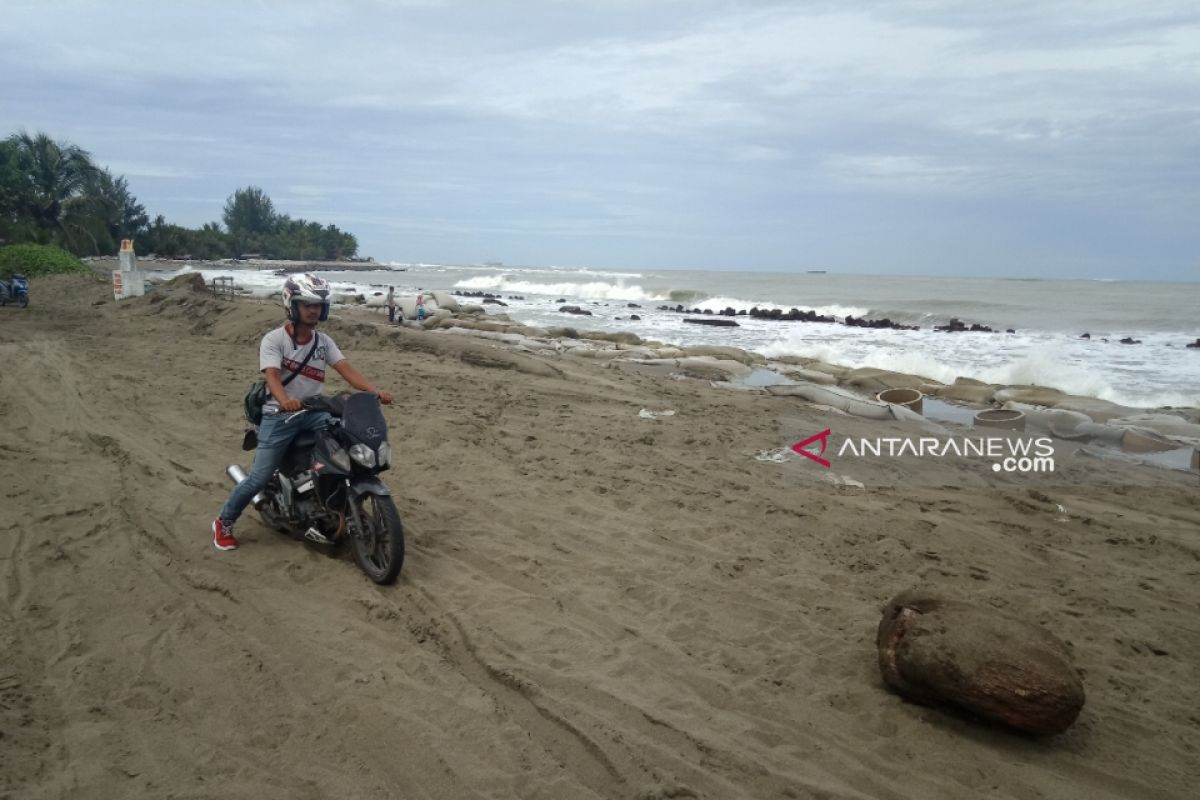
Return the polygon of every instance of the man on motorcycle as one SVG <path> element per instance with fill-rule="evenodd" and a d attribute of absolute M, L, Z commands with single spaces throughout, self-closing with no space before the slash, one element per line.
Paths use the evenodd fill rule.
<path fill-rule="evenodd" d="M 237 484 L 212 524 L 214 546 L 219 550 L 232 550 L 238 546 L 233 530 L 234 524 L 252 498 L 265 487 L 282 461 L 288 447 L 300 432 L 324 428 L 332 417 L 326 412 L 301 412 L 303 400 L 321 393 L 327 367 L 333 367 L 353 388 L 376 394 L 383 404 L 390 404 L 394 398 L 391 393 L 379 389 L 348 362 L 330 337 L 316 332 L 317 325 L 328 318 L 330 303 L 330 286 L 322 279 L 310 274 L 288 277 L 283 287 L 282 302 L 287 313 L 288 323 L 267 333 L 260 342 L 260 370 L 264 372 L 270 397 L 263 407 L 263 418 L 257 434 L 258 442 L 252 469 L 246 479 Z M 285 373 L 293 376 L 285 387 L 283 383 Z"/>

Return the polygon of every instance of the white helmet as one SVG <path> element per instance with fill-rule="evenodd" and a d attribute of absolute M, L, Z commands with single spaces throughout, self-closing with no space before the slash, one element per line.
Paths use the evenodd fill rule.
<path fill-rule="evenodd" d="M 319 321 L 327 321 L 330 307 L 330 287 L 326 281 L 310 273 L 290 276 L 285 282 L 282 293 L 282 303 L 287 311 L 288 317 L 291 322 L 296 323 L 300 321 L 298 303 L 320 303 L 322 307 Z"/>

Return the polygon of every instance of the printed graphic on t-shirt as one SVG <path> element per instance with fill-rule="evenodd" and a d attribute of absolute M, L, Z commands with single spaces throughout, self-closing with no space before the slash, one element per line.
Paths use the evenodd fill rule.
<path fill-rule="evenodd" d="M 300 366 L 308 353 L 307 347 L 303 350 L 303 354 L 296 359 L 284 357 L 281 361 L 283 370 L 290 372 L 300 371 L 300 376 L 323 383 L 325 379 L 325 370 L 314 366 L 314 362 L 325 363 L 327 352 L 324 336 L 315 353 L 301 371 Z M 312 347 L 310 341 L 308 348 Z"/>
<path fill-rule="evenodd" d="M 260 370 L 271 368 L 280 369 L 280 380 L 288 380 L 284 388 L 287 398 L 301 400 L 321 394 L 324 385 L 327 367 L 335 365 L 345 358 L 333 340 L 325 333 L 316 333 L 320 338 L 315 352 L 308 358 L 309 351 L 313 346 L 312 339 L 302 343 L 293 340 L 289 328 L 285 326 L 269 331 L 260 342 Z M 264 406 L 265 415 L 279 412 L 279 405 L 272 396 Z M 298 371 L 302 362 L 304 366 L 294 378 L 288 378 L 292 373 Z"/>

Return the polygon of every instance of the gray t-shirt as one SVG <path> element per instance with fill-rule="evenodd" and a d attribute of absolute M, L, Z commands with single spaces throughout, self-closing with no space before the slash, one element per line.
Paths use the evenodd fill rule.
<path fill-rule="evenodd" d="M 299 374 L 284 387 L 287 396 L 292 399 L 301 400 L 318 395 L 323 391 L 326 369 L 345 359 L 344 355 L 329 336 L 318 331 L 319 340 L 317 349 Z M 272 367 L 280 370 L 280 380 L 286 379 L 303 362 L 313 345 L 312 338 L 304 342 L 293 344 L 290 325 L 285 325 L 267 333 L 262 339 L 260 345 L 260 372 Z M 262 409 L 264 414 L 279 414 L 280 408 L 272 395 Z"/>

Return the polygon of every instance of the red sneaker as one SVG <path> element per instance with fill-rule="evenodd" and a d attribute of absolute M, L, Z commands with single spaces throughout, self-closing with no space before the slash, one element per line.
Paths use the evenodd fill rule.
<path fill-rule="evenodd" d="M 224 551 L 236 549 L 239 545 L 233 534 L 233 523 L 228 523 L 218 518 L 213 521 L 212 527 L 214 536 L 213 542 L 216 549 Z"/>

